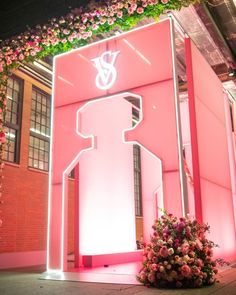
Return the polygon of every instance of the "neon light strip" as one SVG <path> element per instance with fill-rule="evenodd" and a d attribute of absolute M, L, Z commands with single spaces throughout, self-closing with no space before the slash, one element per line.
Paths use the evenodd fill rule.
<path fill-rule="evenodd" d="M 50 149 L 49 168 L 49 173 L 48 192 L 48 220 L 47 239 L 47 246 L 46 267 L 48 272 L 56 272 L 60 271 L 60 269 L 56 269 L 54 270 L 50 269 L 49 260 L 50 240 L 50 228 L 51 210 L 51 192 L 52 184 L 51 186 L 52 178 L 52 155 L 53 135 L 53 130 L 54 110 L 54 99 L 55 79 L 55 73 L 53 73 L 52 84 L 52 92 L 51 111 L 51 126 L 50 135 Z M 55 60 L 53 60 L 53 72 L 55 71 L 56 63 L 55 65 Z"/>
<path fill-rule="evenodd" d="M 182 147 L 183 147 L 182 142 L 181 120 L 180 117 L 179 100 L 178 85 L 177 81 L 176 62 L 175 50 L 174 29 L 174 24 L 173 20 L 171 16 L 169 16 L 170 24 L 171 45 L 172 55 L 172 62 L 173 74 L 174 88 L 175 104 L 177 135 L 178 144 L 179 164 L 179 169 L 180 181 L 181 191 L 182 211 L 182 215 L 185 217 L 187 213 L 186 211 L 187 209 L 185 205 L 187 205 L 188 201 L 185 188 L 184 172 L 183 162 Z"/>
<path fill-rule="evenodd" d="M 73 87 L 75 86 L 71 83 L 71 82 L 60 76 L 58 76 L 58 79 Z"/>
<path fill-rule="evenodd" d="M 137 55 L 139 55 L 139 57 L 141 57 L 144 61 L 145 62 L 150 65 L 151 65 L 151 62 L 138 50 L 128 41 L 124 38 L 123 41 L 133 50 L 134 50 Z"/>

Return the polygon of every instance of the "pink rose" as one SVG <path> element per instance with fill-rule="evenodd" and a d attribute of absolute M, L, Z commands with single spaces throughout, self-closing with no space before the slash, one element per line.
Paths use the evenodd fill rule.
<path fill-rule="evenodd" d="M 6 136 L 4 132 L 1 132 L 0 135 L 0 141 L 1 143 L 5 143 L 6 141 Z"/>
<path fill-rule="evenodd" d="M 154 273 L 149 273 L 148 276 L 149 283 L 150 282 L 152 283 L 155 282 L 155 274 Z"/>
<path fill-rule="evenodd" d="M 122 11 L 118 11 L 117 13 L 117 17 L 120 18 L 122 18 L 123 14 L 123 12 Z"/>
<path fill-rule="evenodd" d="M 181 250 L 183 254 L 184 255 L 188 254 L 189 250 L 189 244 L 186 244 L 186 243 L 182 245 Z"/>
<path fill-rule="evenodd" d="M 155 263 L 154 262 L 151 266 L 151 268 L 154 272 L 155 271 L 158 269 L 158 265 Z"/>
<path fill-rule="evenodd" d="M 92 26 L 92 30 L 97 30 L 98 29 L 98 25 L 97 24 L 93 24 Z"/>
<path fill-rule="evenodd" d="M 142 271 L 139 276 L 139 277 L 141 281 L 145 281 L 146 280 L 146 276 L 145 272 Z"/>
<path fill-rule="evenodd" d="M 197 276 L 200 275 L 200 269 L 198 267 L 194 266 L 192 270 L 193 274 Z"/>
<path fill-rule="evenodd" d="M 169 255 L 168 250 L 166 246 L 165 246 L 161 247 L 161 248 L 159 252 L 159 255 L 163 257 L 167 257 Z"/>
<path fill-rule="evenodd" d="M 188 277 L 191 273 L 191 268 L 189 266 L 185 264 L 185 266 L 184 264 L 181 268 L 181 273 L 184 277 Z"/>
<path fill-rule="evenodd" d="M 144 11 L 143 7 L 138 7 L 137 12 L 138 14 L 142 14 Z"/>
<path fill-rule="evenodd" d="M 142 3 L 142 7 L 147 7 L 147 5 L 148 5 L 146 1 L 145 1 L 143 2 Z"/>
<path fill-rule="evenodd" d="M 111 19 L 108 19 L 108 24 L 111 25 L 115 22 L 114 21 L 112 17 Z"/>
<path fill-rule="evenodd" d="M 154 255 L 153 251 L 149 251 L 147 256 L 149 260 L 150 259 L 151 260 L 152 259 Z"/>
<path fill-rule="evenodd" d="M 130 6 L 128 9 L 128 14 L 130 14 L 130 15 L 134 13 L 134 11 Z"/>
<path fill-rule="evenodd" d="M 170 0 L 161 0 L 162 4 L 167 4 L 169 1 Z"/>
<path fill-rule="evenodd" d="M 196 263 L 198 267 L 199 266 L 201 269 L 203 266 L 203 261 L 201 259 L 197 259 Z"/>
<path fill-rule="evenodd" d="M 202 245 L 201 241 L 199 240 L 197 240 L 196 243 L 196 248 L 199 250 L 201 250 L 203 246 Z"/>

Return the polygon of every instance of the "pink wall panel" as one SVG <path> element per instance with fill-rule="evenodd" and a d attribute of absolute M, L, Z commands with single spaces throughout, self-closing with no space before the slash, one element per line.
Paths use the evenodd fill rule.
<path fill-rule="evenodd" d="M 135 89 L 135 93 L 142 96 L 143 120 L 134 130 L 126 133 L 126 140 L 136 140 L 140 143 L 143 143 L 145 147 L 163 161 L 163 171 L 178 169 L 178 159 L 177 138 L 176 121 L 174 99 L 174 90 L 173 79 L 167 81 L 158 83 L 141 88 Z"/>
<path fill-rule="evenodd" d="M 96 87 L 95 82 L 98 71 L 92 59 L 99 57 L 106 51 L 120 51 L 114 64 L 117 72 L 117 78 L 113 87 L 109 90 L 109 94 L 131 89 L 138 86 L 172 78 L 172 61 L 170 31 L 170 21 L 167 20 L 156 25 L 156 24 L 149 25 L 145 28 L 141 28 L 101 42 L 98 44 L 92 44 L 86 47 L 75 50 L 68 53 L 57 56 L 54 61 L 55 65 L 55 106 L 65 105 L 71 103 L 76 103 L 82 100 L 86 100 L 107 95 L 105 90 L 101 90 Z M 165 54 L 165 58 L 163 58 L 163 51 Z"/>
<path fill-rule="evenodd" d="M 236 257 L 236 241 L 232 195 L 230 175 L 229 158 L 227 142 L 227 133 L 225 117 L 224 99 L 222 85 L 211 68 L 204 59 L 193 43 L 191 43 L 192 64 L 195 100 L 196 122 L 198 148 L 199 156 L 200 186 L 201 190 L 202 204 L 203 221 L 210 223 L 212 233 L 211 237 L 220 247 L 219 255 L 233 261 Z"/>
<path fill-rule="evenodd" d="M 214 184 L 206 180 L 202 179 L 201 182 L 201 187 L 203 198 L 203 215 L 204 221 L 208 223 L 211 227 L 211 231 L 208 237 L 217 244 L 219 245 L 219 248 L 216 248 L 214 252 L 217 257 L 223 258 L 229 261 L 235 261 L 236 255 L 235 227 L 234 222 L 232 216 L 233 216 L 232 197 L 231 191 L 220 186 Z"/>
<path fill-rule="evenodd" d="M 96 101 L 91 104 L 86 105 L 80 112 L 80 132 L 85 135 L 92 135 L 96 136 L 96 148 L 82 154 L 79 163 L 80 169 L 79 190 L 80 194 L 79 209 L 79 229 L 80 251 L 82 255 L 91 255 L 117 253 L 134 251 L 136 247 L 135 228 L 134 195 L 133 156 L 133 145 L 122 142 L 122 130 L 132 127 L 132 105 L 121 97 L 112 98 Z"/>
<path fill-rule="evenodd" d="M 231 189 L 230 173 L 229 166 L 228 151 L 226 131 L 225 125 L 215 116 L 213 112 L 209 111 L 208 107 L 197 98 L 195 102 L 197 112 L 198 132 L 197 131 L 199 145 L 199 149 L 200 171 L 201 177 L 226 188 Z"/>
<path fill-rule="evenodd" d="M 151 154 L 145 150 L 146 149 L 141 148 L 141 165 L 142 187 L 142 198 L 143 220 L 143 237 L 145 242 L 150 240 L 150 236 L 153 232 L 152 227 L 154 221 L 157 217 L 157 210 L 158 210 L 157 206 L 163 209 L 164 207 L 163 201 L 162 186 L 162 172 L 161 161 Z M 157 197 L 157 192 L 159 194 Z"/>
<path fill-rule="evenodd" d="M 164 207 L 170 212 L 176 213 L 179 217 L 181 214 L 181 194 L 179 172 L 179 168 L 178 145 L 177 138 L 176 117 L 175 112 L 174 89 L 173 80 L 169 80 L 167 81 L 161 82 L 141 88 L 135 89 L 136 93 L 141 95 L 142 97 L 143 119 L 139 125 L 133 130 L 126 132 L 125 137 L 127 141 L 136 141 L 145 147 L 149 151 L 158 157 L 162 163 L 162 170 L 164 182 L 167 181 L 163 188 L 164 190 Z M 168 187 L 172 186 L 173 190 Z M 166 175 L 171 174 L 171 177 Z"/>

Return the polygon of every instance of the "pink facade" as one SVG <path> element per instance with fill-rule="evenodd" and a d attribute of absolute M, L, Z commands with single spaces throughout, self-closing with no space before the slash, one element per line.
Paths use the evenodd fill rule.
<path fill-rule="evenodd" d="M 189 213 L 212 225 L 212 236 L 222 247 L 219 253 L 230 259 L 236 258 L 235 231 L 232 191 L 230 178 L 229 159 L 223 95 L 221 85 L 202 58 L 198 51 L 186 41 L 188 85 L 189 91 L 189 103 L 179 104 L 174 48 L 173 27 L 172 19 L 168 19 L 158 24 L 153 24 L 101 42 L 57 56 L 54 63 L 54 108 L 51 157 L 52 161 L 49 185 L 49 221 L 47 270 L 66 270 L 67 240 L 67 181 L 69 172 L 79 163 L 79 171 L 77 196 L 78 202 L 78 231 L 76 255 L 84 256 L 107 255 L 118 255 L 127 257 L 127 253 L 135 253 L 135 239 L 132 144 L 138 144 L 141 148 L 144 239 L 148 239 L 153 220 L 158 216 L 158 207 L 162 207 L 179 216 Z M 227 210 L 227 216 L 221 224 L 227 231 L 228 240 L 221 238 L 218 221 L 219 210 L 222 217 Z M 135 105 L 134 100 L 138 101 L 139 115 L 138 121 L 132 128 L 132 109 Z M 187 185 L 184 167 L 186 162 L 194 179 L 192 186 Z M 206 82 L 201 72 L 201 68 L 208 78 Z M 185 160 L 182 152 L 185 146 Z"/>

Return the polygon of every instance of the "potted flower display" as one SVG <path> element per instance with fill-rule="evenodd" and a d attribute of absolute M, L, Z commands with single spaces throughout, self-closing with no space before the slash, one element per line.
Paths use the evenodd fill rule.
<path fill-rule="evenodd" d="M 143 245 L 143 253 L 144 257 L 143 266 L 137 277 L 140 282 L 148 286 L 174 288 L 189 288 L 200 287 L 214 284 L 216 280 L 216 275 L 218 271 L 216 267 L 218 261 L 213 259 L 213 249 L 216 245 L 211 241 L 206 238 L 206 233 L 209 232 L 209 226 L 205 224 L 199 224 L 196 219 L 186 218 L 178 218 L 165 212 L 160 219 L 156 220 L 153 226 L 154 231 L 152 236 L 150 242 Z"/>

